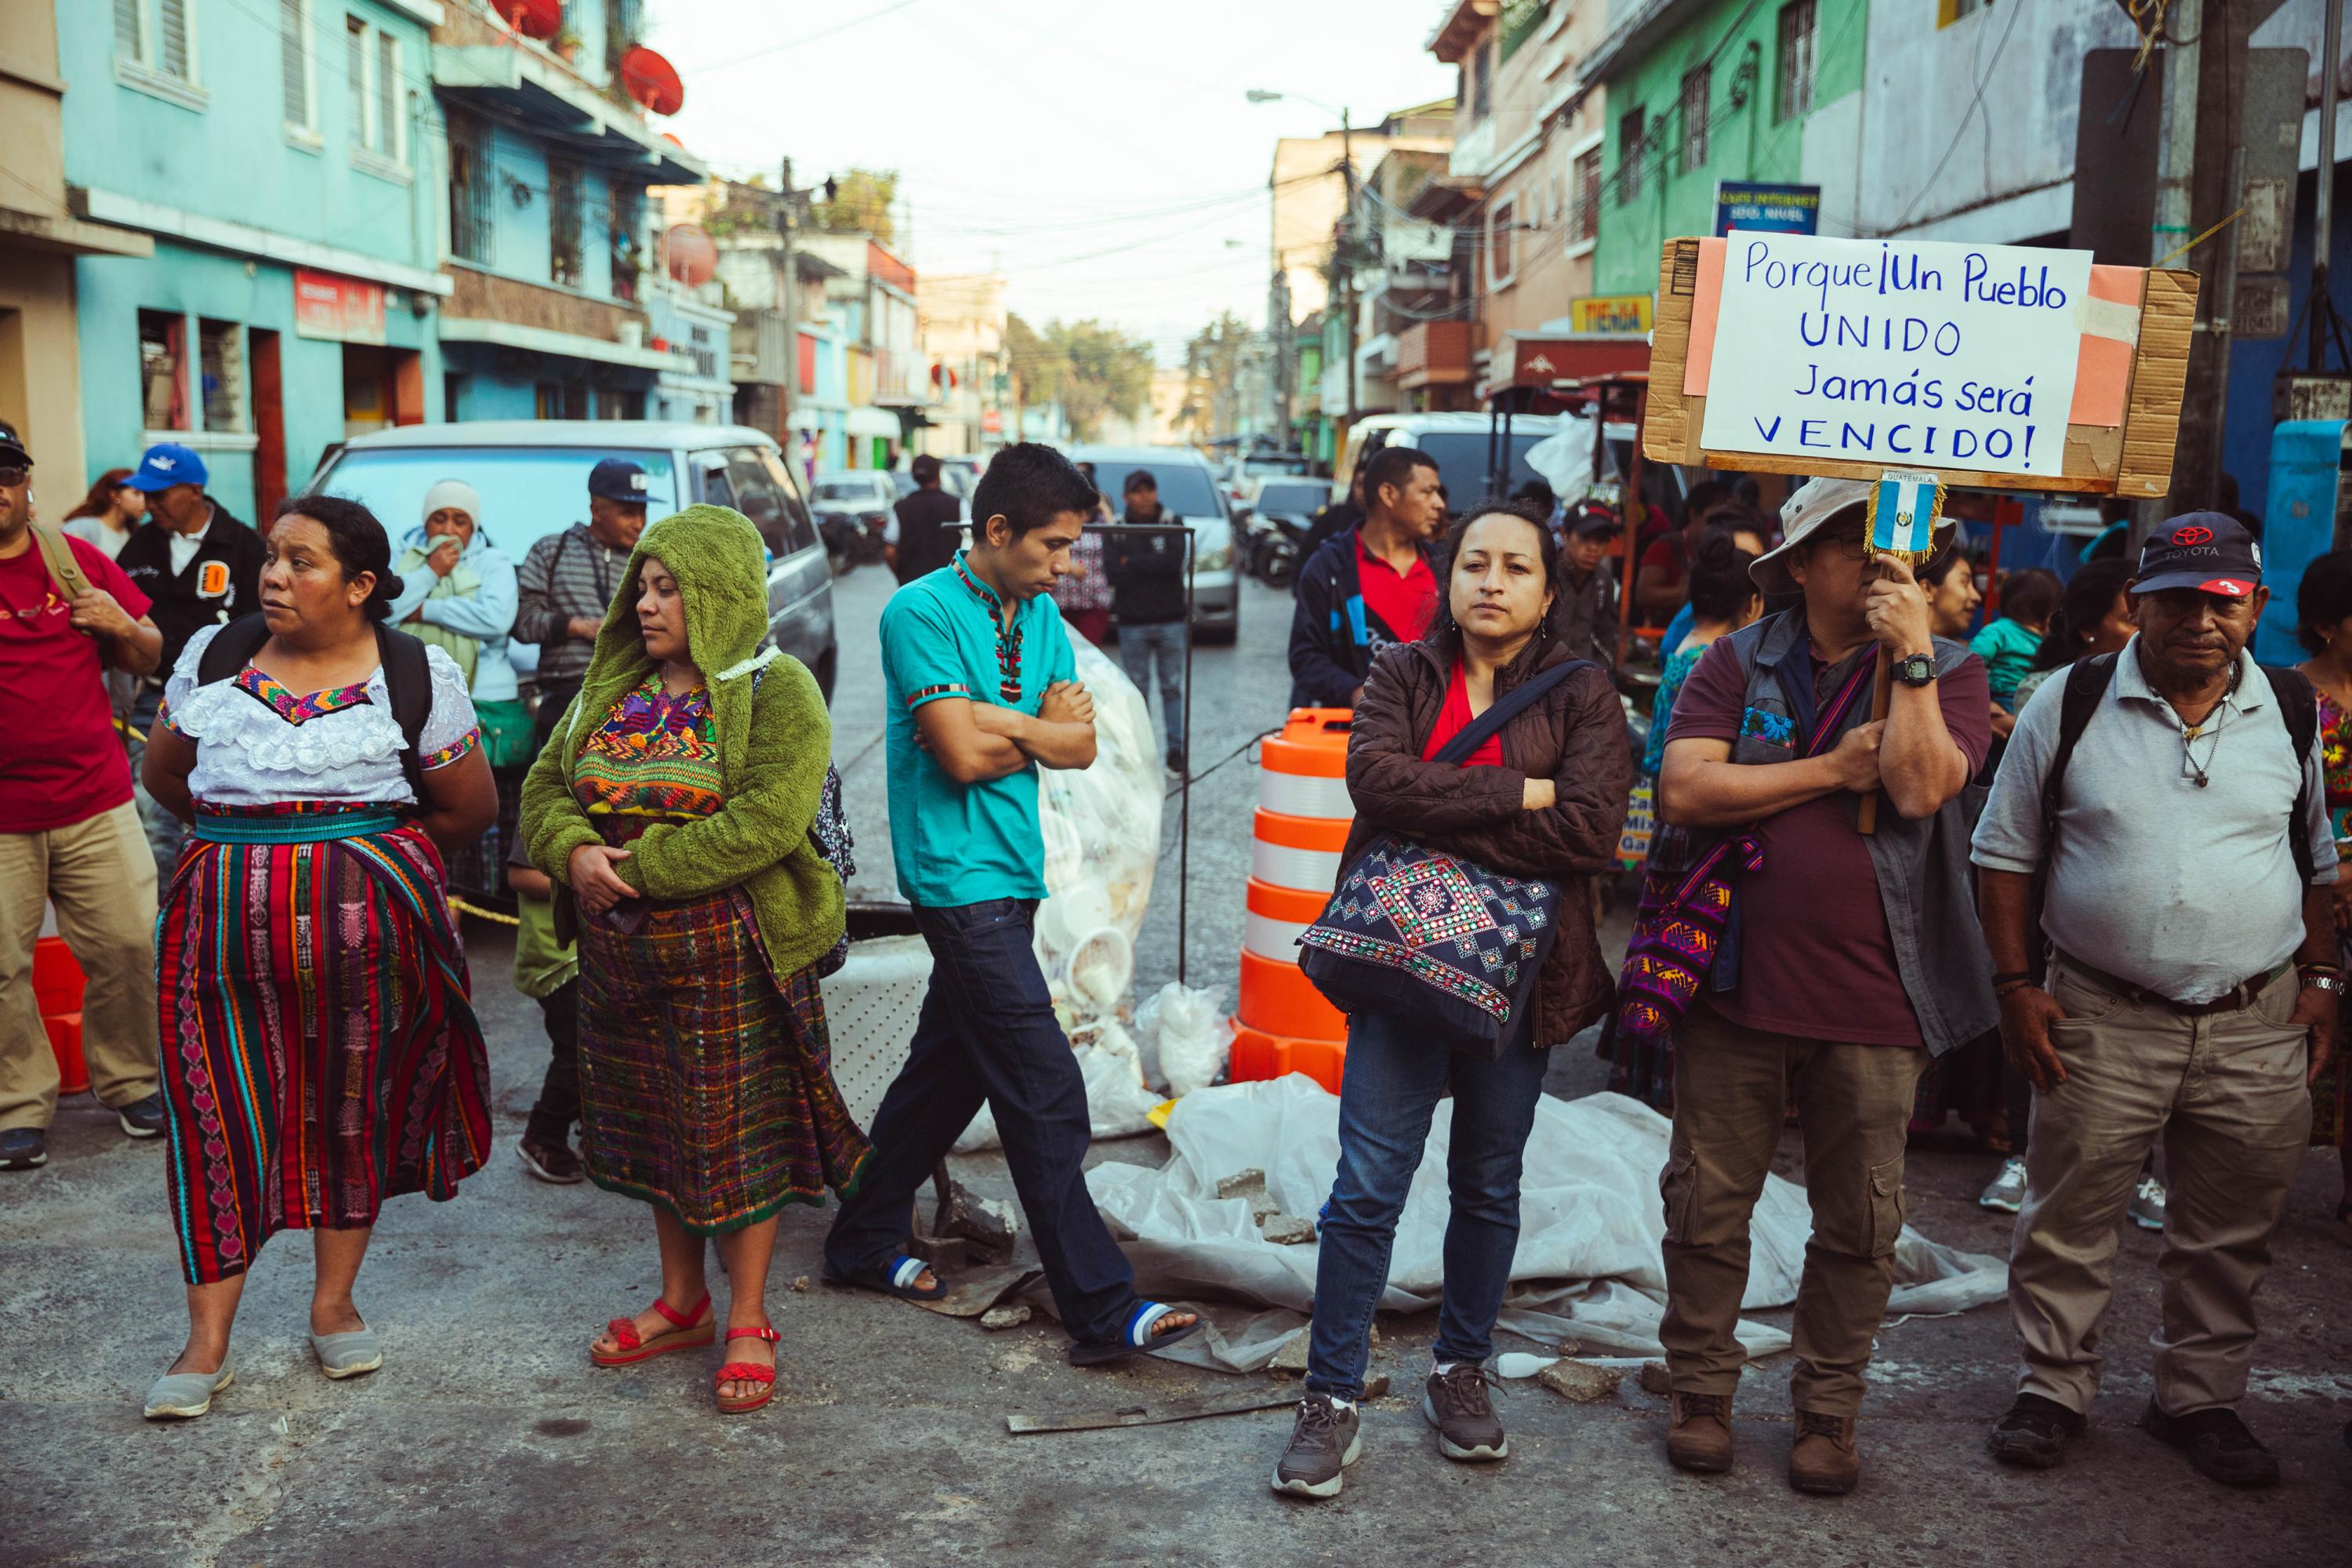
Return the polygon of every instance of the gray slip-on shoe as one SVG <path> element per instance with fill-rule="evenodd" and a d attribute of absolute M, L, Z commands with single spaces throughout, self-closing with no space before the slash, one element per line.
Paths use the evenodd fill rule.
<path fill-rule="evenodd" d="M 142 1415 L 148 1419 L 193 1418 L 206 1414 L 215 1394 L 232 1385 L 235 1373 L 226 1359 L 219 1371 L 212 1373 L 166 1373 L 156 1380 L 147 1394 Z"/>
<path fill-rule="evenodd" d="M 312 1335 L 309 1339 L 324 1373 L 330 1380 L 340 1380 L 371 1373 L 384 1364 L 381 1336 L 372 1328 L 363 1327 L 360 1330 Z"/>

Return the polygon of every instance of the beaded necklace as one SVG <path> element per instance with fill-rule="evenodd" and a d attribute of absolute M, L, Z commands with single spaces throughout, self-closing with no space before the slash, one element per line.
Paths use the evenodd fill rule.
<path fill-rule="evenodd" d="M 1000 700 L 1007 706 L 1018 705 L 1022 699 L 1021 682 L 1023 636 L 1017 614 L 1008 623 L 1001 598 L 987 585 L 970 573 L 961 552 L 951 562 L 957 575 L 984 606 L 995 636 L 995 647 L 1000 674 Z"/>

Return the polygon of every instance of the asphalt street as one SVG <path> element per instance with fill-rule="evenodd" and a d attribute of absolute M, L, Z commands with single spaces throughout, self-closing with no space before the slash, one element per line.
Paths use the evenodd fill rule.
<path fill-rule="evenodd" d="M 1800 1497 L 1785 1485 L 1787 1357 L 1753 1366 L 1735 1406 L 1740 1468 L 1726 1478 L 1688 1478 L 1664 1465 L 1663 1403 L 1630 1379 L 1612 1399 L 1575 1405 L 1528 1382 L 1503 1396 L 1512 1458 L 1477 1468 L 1442 1460 L 1412 1396 L 1374 1401 L 1344 1496 L 1315 1506 L 1269 1497 L 1265 1479 L 1289 1426 L 1285 1411 L 1065 1436 L 1008 1436 L 1009 1412 L 1101 1412 L 1196 1395 L 1283 1394 L 1296 1384 L 1153 1363 L 1093 1373 L 1066 1368 L 1050 1321 L 1000 1331 L 814 1283 L 824 1212 L 795 1208 L 783 1219 L 771 1305 L 783 1335 L 778 1398 L 760 1415 L 722 1419 L 710 1405 L 716 1350 L 598 1372 L 583 1352 L 606 1318 L 642 1307 L 658 1283 L 647 1210 L 597 1189 L 536 1184 L 508 1149 L 444 1205 L 408 1197 L 386 1209 L 357 1298 L 389 1345 L 383 1372 L 341 1384 L 320 1377 L 304 1342 L 309 1245 L 280 1237 L 255 1269 L 233 1349 L 237 1382 L 199 1422 L 147 1425 L 138 1399 L 179 1346 L 185 1321 L 157 1147 L 128 1143 L 86 1097 L 61 1107 L 46 1170 L 0 1178 L 0 1568 L 53 1565 L 827 1564 L 1349 1563 L 1920 1564 L 2342 1563 L 2351 1557 L 2343 1423 L 2352 1415 L 2352 1251 L 2333 1233 L 2334 1156 L 2312 1154 L 2279 1237 L 2247 1418 L 2284 1458 L 2285 1483 L 2256 1496 L 2213 1488 L 2132 1425 L 2147 1397 L 2158 1238 L 2126 1231 L 2093 1429 L 2063 1469 L 2029 1475 L 1995 1467 L 1980 1441 L 2011 1391 L 2011 1337 L 2003 1308 L 1886 1324 L 1871 1375 L 1862 1489 L 1843 1500 Z M 1254 787 L 1246 757 L 1211 773 L 1192 792 L 1187 973 L 1232 995 Z M 839 585 L 843 660 L 835 727 L 869 896 L 889 890 L 873 632 L 888 579 L 869 568 Z M 1197 653 L 1195 766 L 1214 763 L 1282 715 L 1288 598 L 1251 586 L 1236 647 Z M 501 1145 L 517 1136 L 546 1060 L 537 1008 L 511 992 L 507 933 L 478 923 L 467 931 L 478 1006 L 490 1037 Z M 1906 1190 L 1911 1221 L 1932 1238 L 2001 1252 L 2010 1224 L 1972 1204 L 1993 1163 L 1954 1131 L 1915 1142 Z M 1177 971 L 1173 801 L 1160 884 L 1138 956 L 1141 993 Z M 1426 1369 L 1433 1315 L 1384 1322 L 1375 1364 L 1407 1390 Z M 1600 1086 L 1587 1046 L 1559 1048 L 1549 1087 L 1570 1097 Z M 1166 1144 L 1154 1135 L 1100 1146 L 1093 1157 L 1159 1163 Z M 1001 1159 L 956 1163 L 978 1191 L 1009 1195 Z M 1802 1180 L 1792 1133 L 1779 1168 Z"/>

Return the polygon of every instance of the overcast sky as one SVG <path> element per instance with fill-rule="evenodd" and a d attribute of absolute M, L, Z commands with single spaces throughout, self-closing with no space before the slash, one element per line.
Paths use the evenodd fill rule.
<path fill-rule="evenodd" d="M 1223 308 L 1262 326 L 1269 270 L 1266 183 L 1275 139 L 1336 129 L 1336 115 L 1304 100 L 1253 106 L 1243 96 L 1253 86 L 1312 95 L 1369 126 L 1389 110 L 1451 94 L 1454 74 L 1422 47 L 1438 18 L 1439 0 L 862 0 L 821 8 L 749 0 L 649 0 L 650 43 L 677 65 L 688 85 L 685 109 L 667 126 L 721 173 L 741 177 L 790 156 L 803 185 L 856 165 L 900 171 L 902 247 L 919 271 L 1002 270 L 1013 309 L 1031 320 L 1098 318 L 1155 342 L 1161 363 L 1179 363 L 1182 342 Z"/>

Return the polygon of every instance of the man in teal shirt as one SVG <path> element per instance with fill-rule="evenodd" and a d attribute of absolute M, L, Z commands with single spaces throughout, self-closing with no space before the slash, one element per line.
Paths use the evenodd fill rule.
<path fill-rule="evenodd" d="M 906 1066 L 886 1095 L 869 1132 L 875 1152 L 829 1232 L 824 1252 L 831 1278 L 915 1300 L 936 1300 L 947 1288 L 904 1249 L 913 1195 L 984 1102 L 992 1110 L 1019 1197 L 1077 1364 L 1095 1364 L 1168 1344 L 1197 1331 L 1194 1317 L 1136 1297 L 1131 1269 L 1093 1205 L 1082 1171 L 1091 1132 L 1084 1082 L 1034 955 L 1031 918 L 1045 892 L 1036 768 L 1087 768 L 1096 756 L 1093 709 L 1049 589 L 1069 568 L 1069 552 L 1097 508 L 1095 487 L 1055 449 L 1024 442 L 997 453 L 972 495 L 973 545 L 945 566 L 899 588 L 882 616 L 889 812 L 897 873 L 935 965 Z"/>

